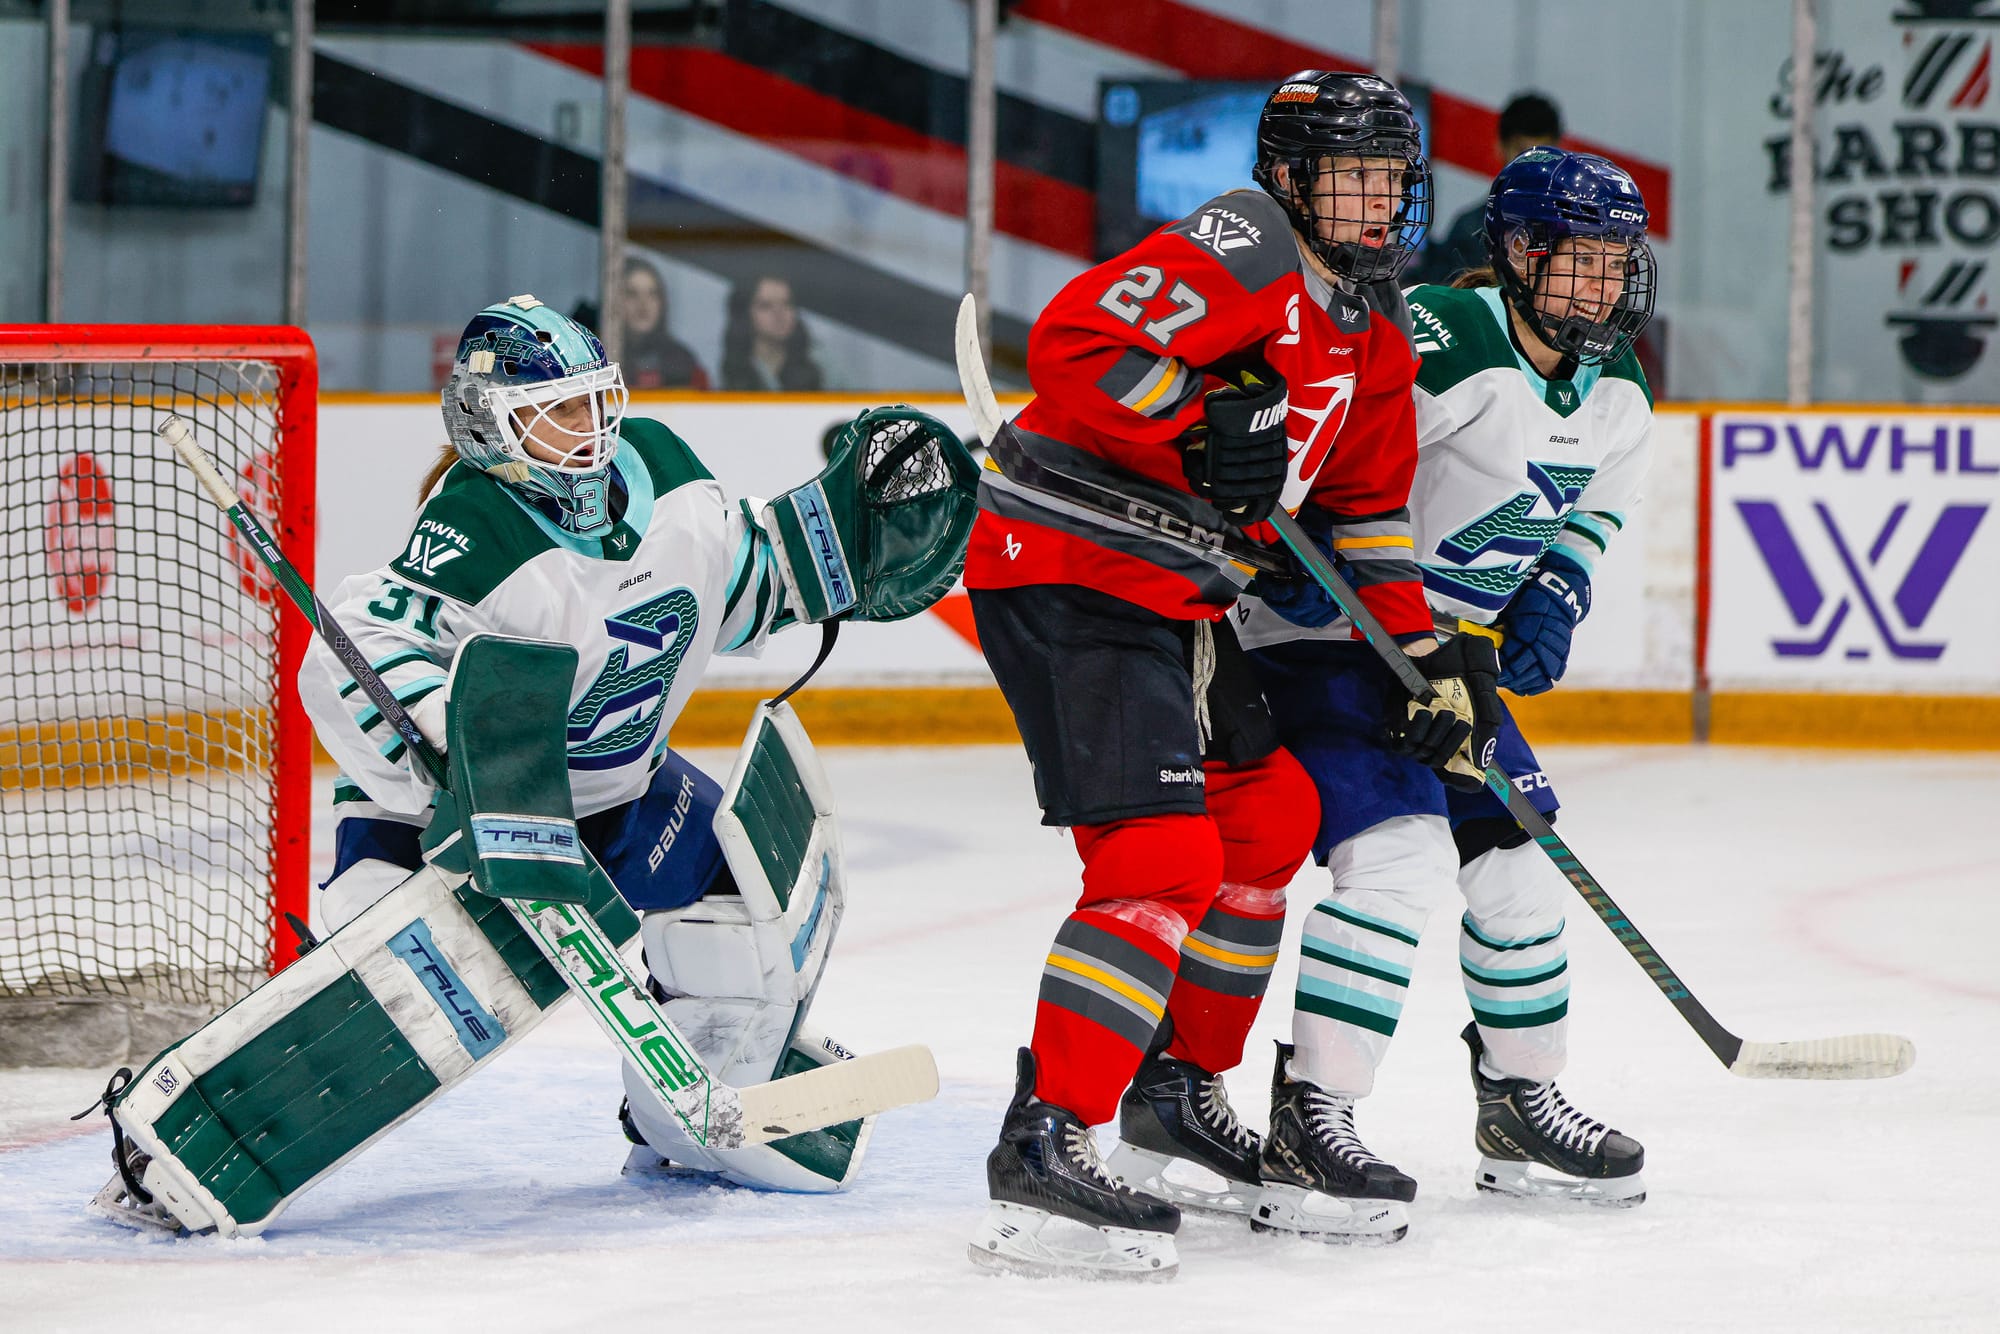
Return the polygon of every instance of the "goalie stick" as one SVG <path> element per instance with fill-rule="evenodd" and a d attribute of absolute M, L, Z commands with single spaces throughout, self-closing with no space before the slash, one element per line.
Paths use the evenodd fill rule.
<path fill-rule="evenodd" d="M 596 1023 L 641 1071 L 697 1142 L 716 1149 L 763 1143 L 933 1098 L 938 1090 L 936 1067 L 929 1049 L 917 1044 L 850 1058 L 795 1075 L 739 1089 L 716 1080 L 589 913 L 564 903 L 501 900 L 587 1008 Z M 194 473 L 208 497 L 221 508 L 438 787 L 449 787 L 444 759 L 279 548 L 258 517 L 226 481 L 181 418 L 169 414 L 156 431 Z"/>
<path fill-rule="evenodd" d="M 1905 1036 L 1877 1033 L 1777 1042 L 1744 1041 L 1713 1017 L 1528 799 L 1497 766 L 1488 766 L 1483 781 L 1524 832 L 1528 833 L 1688 1024 L 1731 1073 L 1750 1078 L 1813 1079 L 1885 1078 L 1907 1071 L 1915 1060 L 1914 1044 Z M 1279 508 L 1267 521 L 1415 700 L 1427 703 L 1436 697 L 1429 682 L 1289 513 Z M 991 386 L 978 340 L 974 299 L 969 293 L 960 305 L 954 345 L 962 389 L 977 430 L 990 448 L 1005 420 Z M 1128 523 L 1136 522 L 1126 510 L 1137 503 L 1099 486 L 1037 465 L 1034 480 L 1026 472 L 1009 474 L 1024 486 L 1041 486 L 1057 497 Z M 1208 552 L 1215 546 L 1149 524 L 1146 531 Z"/>

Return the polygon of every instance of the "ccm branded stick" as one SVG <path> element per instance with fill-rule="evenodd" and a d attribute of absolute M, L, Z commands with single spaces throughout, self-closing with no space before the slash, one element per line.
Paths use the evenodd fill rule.
<path fill-rule="evenodd" d="M 1750 1078 L 1811 1079 L 1885 1078 L 1907 1071 L 1915 1060 L 1915 1045 L 1905 1036 L 1877 1033 L 1777 1042 L 1746 1041 L 1723 1026 L 1695 996 L 1530 801 L 1497 766 L 1487 766 L 1483 782 L 1523 830 L 1531 836 L 1694 1031 L 1731 1073 Z M 1307 569 L 1411 695 L 1424 704 L 1435 698 L 1433 687 L 1291 515 L 1280 509 L 1268 519 L 1301 565 Z M 956 354 L 962 389 L 979 435 L 990 444 L 1005 423 L 978 346 L 974 300 L 969 294 L 961 304 L 957 323 Z M 1084 482 L 1100 495 L 1078 495 L 1075 478 L 1045 472 L 1039 482 L 1015 476 L 1023 486 L 1047 485 L 1052 494 L 1201 551 L 1216 551 L 1218 544 L 1169 532 L 1128 512 L 1139 504 Z"/>
<path fill-rule="evenodd" d="M 585 1004 L 595 1022 L 647 1078 L 697 1142 L 715 1149 L 762 1143 L 935 1097 L 939 1084 L 932 1054 L 921 1044 L 853 1057 L 806 1072 L 738 1089 L 716 1080 L 587 911 L 569 904 L 501 899 L 533 941 Z M 258 517 L 226 481 L 180 417 L 169 415 L 156 432 L 192 470 L 208 497 L 220 507 L 438 787 L 449 787 L 445 760 L 286 557 Z"/>

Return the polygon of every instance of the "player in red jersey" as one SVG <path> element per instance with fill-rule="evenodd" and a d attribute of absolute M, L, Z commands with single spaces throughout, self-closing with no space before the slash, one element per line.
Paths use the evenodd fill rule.
<path fill-rule="evenodd" d="M 995 439 L 965 573 L 982 646 L 1025 739 L 1046 824 L 1071 827 L 1083 865 L 1083 894 L 1057 935 L 1042 975 L 1032 1045 L 1020 1053 L 1017 1091 L 987 1165 L 993 1205 L 970 1247 L 976 1261 L 1035 1272 L 1075 1268 L 1153 1276 L 1173 1272 L 1180 1205 L 1245 1214 L 1261 1191 L 1260 1140 L 1234 1117 L 1219 1075 L 1237 1064 L 1281 942 L 1286 888 L 1319 825 L 1317 793 L 1284 749 L 1226 617 L 1249 573 L 1220 554 L 1160 531 L 1270 533 L 1261 523 L 1277 505 L 1308 502 L 1366 604 L 1413 652 L 1435 647 L 1405 511 L 1416 460 L 1408 313 L 1393 280 L 1418 243 L 1428 212 L 1429 178 L 1409 104 L 1391 84 L 1368 76 L 1305 71 L 1278 87 L 1259 118 L 1258 190 L 1228 192 L 1066 285 L 1030 333 L 1028 369 L 1037 396 Z M 1440 765 L 1468 741 L 1472 722 L 1444 707 L 1416 713 L 1401 734 L 1411 752 Z M 1074 505 L 1038 481 L 1053 471 L 1138 500 L 1160 528 Z M 1089 1132 L 1117 1112 L 1123 1141 L 1107 1173 Z M 1096 1230 L 1074 1245 L 1042 1232 L 1052 1215 Z M 1220 1190 L 1181 1181 L 1185 1161 L 1222 1178 Z M 1261 590 L 1282 606 L 1291 586 L 1281 580 Z"/>

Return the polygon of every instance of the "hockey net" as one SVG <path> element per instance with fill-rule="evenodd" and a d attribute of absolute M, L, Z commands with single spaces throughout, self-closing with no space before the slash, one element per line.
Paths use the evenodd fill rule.
<path fill-rule="evenodd" d="M 310 341 L 300 329 L 148 326 L 14 326 L 0 328 L 0 576 L 8 612 L 0 640 L 0 1064 L 88 1064 L 151 1054 L 295 956 L 286 911 L 304 918 L 309 849 L 310 733 L 291 686 L 309 629 L 154 430 L 169 413 L 178 414 L 265 519 L 307 579 L 312 573 L 317 373 Z"/>

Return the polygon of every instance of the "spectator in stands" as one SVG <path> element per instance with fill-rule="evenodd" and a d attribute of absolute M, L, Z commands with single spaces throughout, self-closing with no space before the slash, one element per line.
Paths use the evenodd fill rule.
<path fill-rule="evenodd" d="M 622 314 L 624 329 L 619 359 L 627 385 L 632 389 L 677 388 L 710 389 L 710 378 L 690 348 L 671 334 L 668 297 L 660 271 L 647 259 L 631 255 L 625 263 Z"/>
<path fill-rule="evenodd" d="M 1424 251 L 1402 280 L 1406 286 L 1417 283 L 1449 284 L 1457 273 L 1479 268 L 1487 264 L 1483 219 L 1485 200 L 1481 199 L 1458 215 L 1444 233 L 1433 233 Z M 1557 145 L 1563 132 L 1560 110 L 1552 100 L 1539 93 L 1527 92 L 1516 95 L 1501 109 L 1498 125 L 1496 172 L 1520 154 L 1541 144 Z"/>
<path fill-rule="evenodd" d="M 722 388 L 732 391 L 769 392 L 812 392 L 823 388 L 823 373 L 812 356 L 810 335 L 795 307 L 790 282 L 780 276 L 762 275 L 750 282 L 737 285 L 729 298 L 721 367 Z"/>

